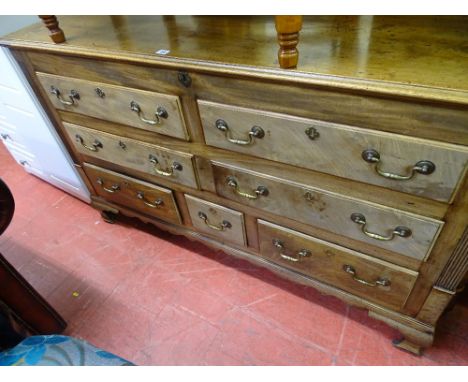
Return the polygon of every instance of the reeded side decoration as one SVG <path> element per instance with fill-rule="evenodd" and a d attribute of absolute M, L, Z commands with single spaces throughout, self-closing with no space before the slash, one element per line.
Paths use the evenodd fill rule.
<path fill-rule="evenodd" d="M 468 227 L 467 227 L 457 245 L 445 267 L 435 284 L 436 287 L 453 293 L 456 293 L 460 287 L 464 287 L 462 283 L 468 272 Z"/>

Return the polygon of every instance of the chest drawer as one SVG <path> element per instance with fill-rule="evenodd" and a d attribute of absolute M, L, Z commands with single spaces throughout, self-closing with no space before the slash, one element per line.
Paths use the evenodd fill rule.
<path fill-rule="evenodd" d="M 369 130 L 285 115 L 203 101 L 198 101 L 206 141 L 208 145 L 302 167 L 429 198 L 442 201 L 449 201 L 464 171 L 468 158 L 468 150 L 462 147 L 394 134 Z"/>
<path fill-rule="evenodd" d="M 41 73 L 36 74 L 54 106 L 58 109 L 77 113 L 146 130 L 181 139 L 188 140 L 188 135 L 181 109 L 179 98 L 174 96 L 113 85 Z"/>
<path fill-rule="evenodd" d="M 398 309 L 402 308 L 415 283 L 418 273 L 381 260 L 375 259 L 358 252 L 347 249 L 271 223 L 259 220 L 258 224 L 259 228 L 260 256 L 283 266 L 347 291 L 371 301 L 375 301 L 392 308 Z"/>
<path fill-rule="evenodd" d="M 179 213 L 171 190 L 129 177 L 85 163 L 84 164 L 84 169 L 97 194 L 108 200 L 132 209 L 143 212 L 149 215 L 179 224 L 181 224 Z"/>
<path fill-rule="evenodd" d="M 237 211 L 209 202 L 189 195 L 185 195 L 186 200 L 193 226 L 199 231 L 220 238 L 225 241 L 231 242 L 242 246 L 246 244 L 243 214 Z"/>
<path fill-rule="evenodd" d="M 182 184 L 193 188 L 197 188 L 197 183 L 192 160 L 192 155 L 187 153 L 173 150 L 123 137 L 118 136 L 67 123 L 63 123 L 66 131 L 70 138 L 73 142 L 77 151 L 83 154 L 153 175 L 156 177 L 168 179 L 175 183 Z"/>
<path fill-rule="evenodd" d="M 293 182 L 280 178 L 257 173 L 252 171 L 218 162 L 212 162 L 216 191 L 220 196 L 246 204 L 278 215 L 283 216 L 361 241 L 422 261 L 426 259 L 443 223 L 443 222 L 372 203 L 367 202 L 306 185 Z"/>

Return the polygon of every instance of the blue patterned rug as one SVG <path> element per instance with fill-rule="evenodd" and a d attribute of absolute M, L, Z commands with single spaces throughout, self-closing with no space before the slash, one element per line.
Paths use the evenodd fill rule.
<path fill-rule="evenodd" d="M 85 341 L 71 337 L 59 335 L 46 335 L 42 336 L 32 336 L 27 338 L 13 348 L 0 353 L 0 366 L 132 366 L 132 363 L 111 353 L 102 350 L 97 348 Z"/>

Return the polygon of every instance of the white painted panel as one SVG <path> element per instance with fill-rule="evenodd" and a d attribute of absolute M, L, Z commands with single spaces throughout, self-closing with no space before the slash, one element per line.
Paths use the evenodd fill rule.
<path fill-rule="evenodd" d="M 6 48 L 0 48 L 0 133 L 10 135 L 5 139 L 1 138 L 4 143 L 18 163 L 22 164 L 25 170 L 66 191 L 88 202 L 90 201 L 89 193 L 78 174 L 69 155 L 63 146 L 56 132 L 22 73 Z"/>

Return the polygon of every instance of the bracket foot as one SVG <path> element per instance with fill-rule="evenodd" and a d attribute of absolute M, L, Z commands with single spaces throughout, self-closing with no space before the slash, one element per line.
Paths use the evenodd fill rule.
<path fill-rule="evenodd" d="M 115 223 L 117 215 L 115 213 L 108 211 L 101 211 L 101 216 L 102 218 L 106 223 L 113 224 Z"/>

